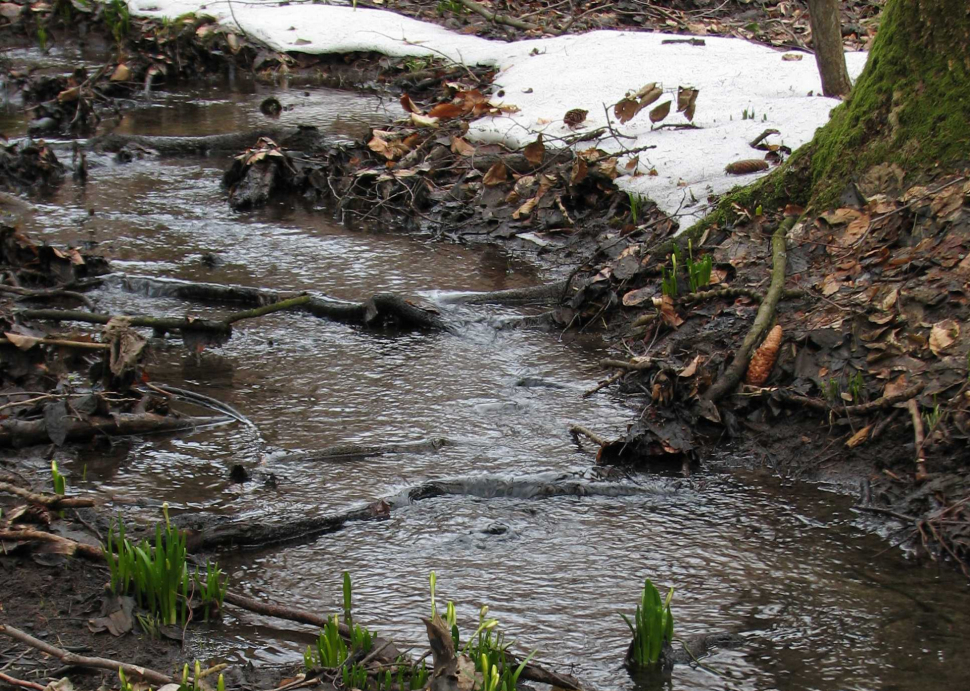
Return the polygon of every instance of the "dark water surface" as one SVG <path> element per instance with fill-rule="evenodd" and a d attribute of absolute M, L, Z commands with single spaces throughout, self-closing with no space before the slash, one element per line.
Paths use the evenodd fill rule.
<path fill-rule="evenodd" d="M 840 494 L 752 474 L 713 472 L 687 480 L 638 479 L 658 491 L 622 498 L 491 499 L 448 497 L 418 502 L 394 512 L 388 521 L 355 524 L 306 544 L 222 556 L 235 589 L 326 614 L 340 609 L 340 573 L 353 573 L 358 619 L 422 651 L 427 644 L 419 617 L 429 615 L 428 572 L 438 571 L 438 601 L 454 599 L 464 631 L 473 631 L 479 606 L 487 603 L 521 650 L 540 649 L 540 659 L 573 671 L 596 689 L 633 688 L 620 664 L 629 635 L 617 612 L 631 612 L 644 577 L 676 588 L 674 607 L 678 635 L 732 631 L 747 638 L 743 649 L 718 651 L 704 661 L 719 673 L 678 666 L 670 683 L 674 689 L 969 689 L 970 594 L 963 579 L 909 565 Z M 203 510 L 264 521 L 283 508 L 325 514 L 433 478 L 470 474 L 502 477 L 587 468 L 593 457 L 569 440 L 568 425 L 578 421 L 611 436 L 623 430 L 633 413 L 608 394 L 580 397 L 600 376 L 601 346 L 528 330 L 496 330 L 479 318 L 517 315 L 508 308 L 464 308 L 450 315 L 473 321 L 460 335 L 375 333 L 302 315 L 283 313 L 241 323 L 227 346 L 189 355 L 179 342 L 157 349 L 151 373 L 155 381 L 191 388 L 233 404 L 257 425 L 263 437 L 240 425 L 205 430 L 179 438 L 150 438 L 122 443 L 111 453 L 85 454 L 67 465 L 77 486 L 83 468 L 88 483 L 105 491 L 169 502 L 176 511 Z M 313 289 L 354 300 L 385 290 L 432 295 L 431 290 L 490 290 L 538 284 L 538 271 L 499 250 L 456 246 L 341 227 L 323 213 L 288 203 L 247 215 L 230 212 L 218 182 L 227 159 L 138 161 L 122 166 L 94 156 L 86 189 L 68 184 L 40 205 L 28 228 L 51 242 L 85 245 L 108 255 L 118 271 L 287 289 Z M 287 91 L 255 86 L 241 91 L 179 91 L 125 116 L 121 127 L 129 132 L 184 135 L 235 131 L 262 123 L 258 102 L 273 92 L 294 109 L 283 116 L 350 134 L 385 117 L 376 99 L 320 89 Z M 235 611 L 219 626 L 196 632 L 199 655 L 268 662 L 299 661 L 306 639 L 299 627 Z M 273 449 L 311 450 L 334 444 L 415 440 L 442 435 L 458 442 L 434 454 L 401 454 L 350 462 L 276 462 Z M 92 294 L 102 311 L 209 316 L 218 310 L 168 299 L 133 296 L 107 287 Z M 228 482 L 227 471 L 234 462 L 278 476 L 279 488 Z M 558 382 L 566 388 L 527 388 L 515 385 L 525 375 Z M 157 511 L 130 509 L 133 518 L 155 520 Z M 219 258 L 215 269 L 202 264 L 206 252 Z"/>

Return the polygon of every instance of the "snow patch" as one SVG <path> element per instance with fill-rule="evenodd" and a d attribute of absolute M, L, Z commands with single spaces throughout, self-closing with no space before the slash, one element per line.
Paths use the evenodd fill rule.
<path fill-rule="evenodd" d="M 312 4 L 279 5 L 268 0 L 247 0 L 246 4 L 184 0 L 128 0 L 132 15 L 175 18 L 188 12 L 208 14 L 273 49 L 317 54 L 372 50 L 393 56 L 436 56 L 470 64 L 487 64 L 501 68 L 494 82 L 505 94 L 492 100 L 520 107 L 519 113 L 476 121 L 470 126 L 469 139 L 520 148 L 542 132 L 548 145 L 556 146 L 556 138 L 607 126 L 606 108 L 649 82 L 657 82 L 666 93 L 654 106 L 673 98 L 674 106 L 663 124 L 688 125 L 683 115 L 675 112 L 677 87 L 688 86 L 699 89 L 692 129 L 652 128 L 646 108 L 627 124 L 618 123 L 609 107 L 609 118 L 618 137 L 599 142 L 598 147 L 611 153 L 648 146 L 656 147 L 639 153 L 638 175 L 624 175 L 616 181 L 620 188 L 655 201 L 665 212 L 682 216 L 685 225 L 707 213 L 707 197 L 752 181 L 759 176 L 729 177 L 723 169 L 733 161 L 764 156 L 747 144 L 767 128 L 779 129 L 780 135 L 768 140 L 794 149 L 810 140 L 839 101 L 818 96 L 822 88 L 813 56 L 802 54 L 801 60 L 785 60 L 781 52 L 736 38 L 704 37 L 705 46 L 682 43 L 684 36 L 635 32 L 608 31 L 505 43 L 464 35 L 386 11 Z M 590 113 L 580 129 L 570 130 L 561 120 L 567 111 L 578 108 Z M 865 64 L 866 53 L 847 53 L 849 75 L 857 78 Z"/>

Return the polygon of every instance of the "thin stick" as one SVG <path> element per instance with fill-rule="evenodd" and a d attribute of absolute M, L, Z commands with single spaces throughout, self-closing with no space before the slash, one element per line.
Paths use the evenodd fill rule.
<path fill-rule="evenodd" d="M 907 408 L 910 413 L 914 429 L 916 453 L 916 480 L 920 481 L 926 479 L 925 458 L 925 452 L 923 448 L 925 440 L 923 422 L 919 410 L 918 404 L 914 397 L 907 402 Z"/>
<path fill-rule="evenodd" d="M 34 682 L 26 681 L 14 678 L 0 672 L 0 680 L 9 684 L 25 688 L 33 689 L 36 691 L 43 691 L 46 687 Z"/>
<path fill-rule="evenodd" d="M 147 668 L 105 658 L 81 656 L 51 645 L 9 625 L 0 624 L 0 633 L 12 638 L 57 658 L 69 665 L 108 670 L 115 673 L 120 669 L 130 675 L 136 675 L 148 682 L 162 685 L 174 682 L 172 678 L 164 674 Z"/>

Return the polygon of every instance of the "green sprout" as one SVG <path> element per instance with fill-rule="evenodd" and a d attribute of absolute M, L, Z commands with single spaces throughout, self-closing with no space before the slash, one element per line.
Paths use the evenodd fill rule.
<path fill-rule="evenodd" d="M 637 225 L 641 209 L 642 199 L 636 192 L 628 192 L 628 197 L 630 209 L 630 215 L 633 223 Z"/>
<path fill-rule="evenodd" d="M 629 627 L 633 636 L 631 661 L 637 668 L 647 668 L 654 667 L 658 664 L 663 646 L 670 643 L 673 637 L 673 619 L 670 609 L 670 604 L 673 594 L 673 588 L 669 589 L 665 600 L 661 600 L 659 591 L 647 578 L 632 622 L 625 614 L 619 614 Z"/>
<path fill-rule="evenodd" d="M 54 493 L 58 495 L 64 495 L 66 491 L 66 479 L 60 472 L 56 461 L 52 461 L 51 466 L 53 489 Z"/>
<path fill-rule="evenodd" d="M 688 279 L 691 292 L 696 292 L 710 283 L 712 268 L 712 258 L 710 254 L 704 255 L 700 261 L 695 262 L 693 258 L 692 249 L 692 242 L 690 239 L 688 244 L 689 254 L 687 262 Z"/>

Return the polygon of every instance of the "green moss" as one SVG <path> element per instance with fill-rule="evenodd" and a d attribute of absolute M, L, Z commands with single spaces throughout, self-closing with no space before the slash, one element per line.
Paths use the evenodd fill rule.
<path fill-rule="evenodd" d="M 833 111 L 831 120 L 808 146 L 812 155 L 811 176 L 813 204 L 820 209 L 833 205 L 848 182 L 874 165 L 881 163 L 898 163 L 911 178 L 966 160 L 970 154 L 970 16 L 965 0 L 891 0 L 884 11 L 879 32 L 865 69 L 848 100 Z"/>
<path fill-rule="evenodd" d="M 779 209 L 789 202 L 822 210 L 834 206 L 848 184 L 876 164 L 897 163 L 911 180 L 970 160 L 970 7 L 965 0 L 888 0 L 867 65 L 846 102 L 833 109 L 829 123 L 818 131 L 813 141 L 800 148 L 782 168 L 750 186 L 733 190 L 724 196 L 716 211 L 687 231 L 697 237 L 708 227 L 733 221 L 737 216 L 735 204 L 751 211 L 760 204 L 765 210 Z"/>

